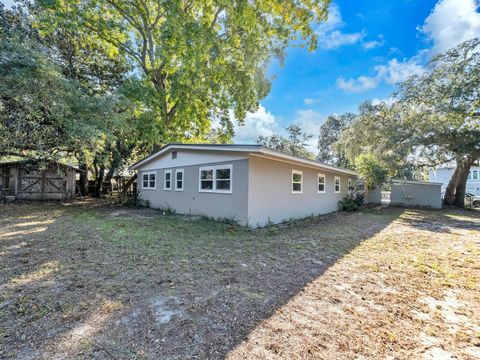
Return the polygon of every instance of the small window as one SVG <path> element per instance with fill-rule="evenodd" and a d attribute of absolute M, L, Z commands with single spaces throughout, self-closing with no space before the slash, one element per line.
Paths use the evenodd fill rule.
<path fill-rule="evenodd" d="M 145 189 L 155 189 L 156 187 L 156 173 L 154 172 L 147 172 L 142 174 L 142 188 Z"/>
<path fill-rule="evenodd" d="M 176 173 L 175 184 L 175 191 L 183 191 L 184 169 L 177 169 L 175 175 Z"/>
<path fill-rule="evenodd" d="M 472 176 L 473 180 L 477 180 L 478 178 L 478 171 L 476 170 L 474 170 L 472 174 Z"/>
<path fill-rule="evenodd" d="M 201 184 L 200 189 L 203 190 L 213 190 L 213 170 L 211 169 L 207 169 L 209 170 L 203 170 L 202 169 L 200 179 L 201 177 Z"/>
<path fill-rule="evenodd" d="M 231 169 L 227 168 L 223 168 L 225 169 L 217 169 L 216 172 L 216 189 L 219 190 L 230 190 L 231 174 Z"/>
<path fill-rule="evenodd" d="M 334 182 L 334 192 L 336 193 L 340 193 L 341 189 L 340 182 L 340 177 L 336 176 L 335 175 Z"/>
<path fill-rule="evenodd" d="M 348 189 L 349 191 L 353 191 L 354 190 L 353 186 L 353 182 L 352 179 L 349 178 L 348 181 Z"/>
<path fill-rule="evenodd" d="M 200 168 L 199 191 L 202 192 L 209 192 L 232 193 L 232 165 L 217 165 L 219 166 L 206 167 Z"/>
<path fill-rule="evenodd" d="M 467 180 L 471 180 L 472 178 L 472 171 L 469 171 L 467 178 Z"/>
<path fill-rule="evenodd" d="M 164 190 L 171 190 L 172 172 L 172 170 L 165 170 L 164 179 Z"/>
<path fill-rule="evenodd" d="M 292 193 L 297 194 L 303 193 L 302 192 L 303 176 L 303 172 L 301 171 L 296 170 L 292 170 Z"/>
<path fill-rule="evenodd" d="M 171 155 L 172 159 L 173 160 L 177 159 L 177 151 L 172 151 L 172 157 Z"/>
<path fill-rule="evenodd" d="M 318 193 L 325 193 L 325 175 L 323 174 L 318 174 L 317 179 L 318 177 Z"/>

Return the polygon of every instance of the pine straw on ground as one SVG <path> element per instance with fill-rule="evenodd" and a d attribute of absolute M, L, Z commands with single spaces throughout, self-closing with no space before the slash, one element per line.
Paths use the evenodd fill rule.
<path fill-rule="evenodd" d="M 377 359 L 381 358 L 404 359 L 420 358 L 431 359 L 480 359 L 480 218 L 472 213 L 427 212 L 422 210 L 406 210 L 399 218 L 373 237 L 367 240 L 313 281 L 292 299 L 254 329 L 246 340 L 229 354 L 228 359 L 347 359 L 360 358 Z"/>
<path fill-rule="evenodd" d="M 183 359 L 187 358 L 280 359 L 424 358 L 428 359 L 447 358 L 473 359 L 479 357 L 480 341 L 479 283 L 480 277 L 480 213 L 454 210 L 438 211 L 394 208 L 362 211 L 354 214 L 337 213 L 257 230 L 247 230 L 197 217 L 170 216 L 151 209 L 127 209 L 95 202 L 70 204 L 24 204 L 0 205 L 0 358 L 31 359 Z"/>

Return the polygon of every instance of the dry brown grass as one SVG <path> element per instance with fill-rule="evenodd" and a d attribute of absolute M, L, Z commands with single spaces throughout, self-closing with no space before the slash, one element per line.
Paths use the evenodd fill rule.
<path fill-rule="evenodd" d="M 480 214 L 456 210 L 440 211 L 389 209 L 364 211 L 353 214 L 341 213 L 250 231 L 202 219 L 167 216 L 149 209 L 136 210 L 88 203 L 71 205 L 51 204 L 0 205 L 0 358 L 39 359 L 63 358 L 112 359 L 256 358 L 300 359 L 405 358 L 449 358 L 472 359 L 479 356 L 480 342 L 479 296 Z"/>
<path fill-rule="evenodd" d="M 419 210 L 408 210 L 378 234 L 367 240 L 313 281 L 298 294 L 252 331 L 247 339 L 228 355 L 228 359 L 310 359 L 394 358 L 399 359 L 425 358 L 430 359 L 480 359 L 480 220 L 478 216 L 457 212 L 452 214 Z"/>

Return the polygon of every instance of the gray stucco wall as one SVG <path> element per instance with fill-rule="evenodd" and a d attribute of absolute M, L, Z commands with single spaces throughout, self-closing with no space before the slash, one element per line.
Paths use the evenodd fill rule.
<path fill-rule="evenodd" d="M 156 189 L 142 189 L 142 184 L 141 180 L 143 171 L 139 171 L 138 184 L 138 188 L 143 200 L 148 200 L 152 208 L 169 208 L 180 214 L 189 214 L 202 215 L 214 218 L 226 218 L 233 219 L 243 225 L 247 225 L 248 209 L 248 177 L 249 171 L 248 164 L 248 160 L 231 160 L 233 161 L 218 162 L 207 164 L 173 167 L 166 169 L 151 169 L 145 172 L 156 171 Z M 232 164 L 232 193 L 207 193 L 199 192 L 199 168 L 210 165 L 220 165 L 222 164 Z M 184 191 L 175 191 L 173 181 L 176 169 L 184 169 Z M 164 190 L 164 171 L 172 169 L 172 190 Z"/>
<path fill-rule="evenodd" d="M 251 156 L 249 164 L 249 188 L 248 221 L 250 226 L 262 226 L 270 222 L 277 223 L 294 218 L 294 219 L 333 212 L 338 210 L 338 203 L 348 192 L 348 177 L 355 181 L 355 176 L 348 176 L 277 161 Z M 299 170 L 303 172 L 303 194 L 292 194 L 292 170 Z M 318 172 L 326 175 L 326 193 L 317 193 L 318 185 L 317 176 Z M 334 193 L 334 176 L 341 176 L 341 193 Z"/>
<path fill-rule="evenodd" d="M 399 206 L 423 206 L 435 208 L 442 208 L 441 191 L 441 184 L 420 184 L 398 183 L 392 183 L 391 198 L 391 204 Z"/>

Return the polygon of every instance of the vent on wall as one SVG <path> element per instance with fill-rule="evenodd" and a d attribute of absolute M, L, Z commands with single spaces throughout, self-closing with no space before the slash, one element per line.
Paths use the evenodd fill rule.
<path fill-rule="evenodd" d="M 172 157 L 172 161 L 173 160 L 177 158 L 177 151 L 172 151 L 172 155 L 171 153 Z"/>

